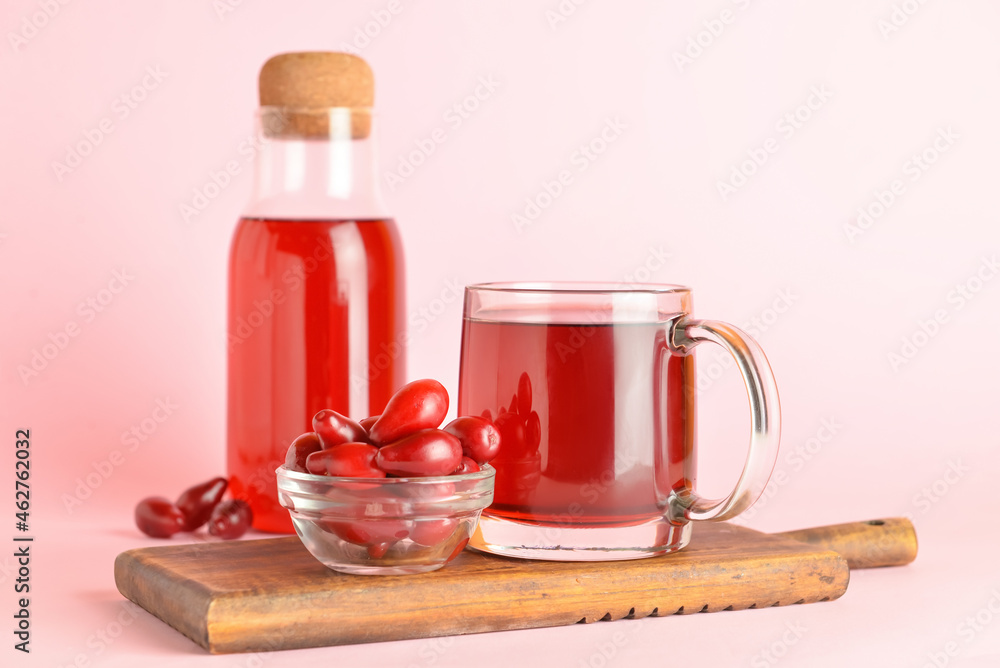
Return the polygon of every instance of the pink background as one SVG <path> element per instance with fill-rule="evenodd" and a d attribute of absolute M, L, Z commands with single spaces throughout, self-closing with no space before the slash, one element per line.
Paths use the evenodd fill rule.
<path fill-rule="evenodd" d="M 948 665 L 996 666 L 1000 653 L 1000 573 L 996 566 L 1000 298 L 998 205 L 1000 9 L 988 0 L 803 3 L 742 0 L 690 3 L 544 1 L 536 3 L 241 1 L 147 3 L 7 0 L 0 14 L 0 155 L 0 276 L 5 314 L 0 381 L 9 478 L 15 429 L 32 429 L 32 655 L 23 657 L 5 630 L 4 665 L 70 665 L 80 656 L 92 665 L 443 666 L 486 665 L 606 666 L 662 663 L 666 646 L 677 663 L 718 666 L 771 665 L 762 656 L 793 624 L 807 629 L 782 651 L 782 666 L 924 665 L 954 640 L 960 653 Z M 161 543 L 138 534 L 130 517 L 136 500 L 153 492 L 169 496 L 224 471 L 225 270 L 230 234 L 249 195 L 251 166 L 239 149 L 251 131 L 258 67 L 275 52 L 349 46 L 366 27 L 374 36 L 357 44 L 376 72 L 382 170 L 389 173 L 439 127 L 446 137 L 413 173 L 384 193 L 399 222 L 407 255 L 408 311 L 431 321 L 410 350 L 409 378 L 434 376 L 456 391 L 461 305 L 455 294 L 464 283 L 517 279 L 648 280 L 692 285 L 698 314 L 747 326 L 764 345 L 779 383 L 784 419 L 781 482 L 740 522 L 767 532 L 904 514 L 913 518 L 922 546 L 917 562 L 905 568 L 855 572 L 848 593 L 837 603 L 248 656 L 213 657 L 144 612 L 109 645 L 98 639 L 124 610 L 112 579 L 112 559 L 122 550 Z M 739 378 L 710 349 L 701 353 L 700 481 L 703 492 L 720 495 L 733 483 L 744 456 L 748 420 Z M 565 169 L 571 183 L 520 231 L 512 220 Z M 187 222 L 180 212 L 233 159 L 242 170 Z M 11 555 L 0 558 L 0 609 L 9 626 L 15 603 Z M 53 167 L 89 135 L 101 142 L 68 174 Z M 576 151 L 612 128 L 602 153 L 589 163 Z M 718 187 L 742 167 L 750 176 L 725 197 Z M 35 376 L 18 371 L 46 350 L 51 358 Z M 1 533 L 15 534 L 11 490 Z M 448 110 L 464 103 L 476 108 L 458 125 Z M 961 625 L 975 615 L 990 621 L 968 636 Z M 145 441 L 125 442 L 126 431 L 146 425 Z M 93 471 L 104 470 L 99 486 L 85 486 Z M 874 215 L 856 226 L 861 206 Z"/>

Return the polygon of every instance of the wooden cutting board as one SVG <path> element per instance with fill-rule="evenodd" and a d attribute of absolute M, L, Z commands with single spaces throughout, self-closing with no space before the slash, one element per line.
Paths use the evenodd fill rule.
<path fill-rule="evenodd" d="M 756 608 L 834 600 L 847 590 L 850 567 L 904 564 L 914 559 L 917 544 L 910 522 L 900 519 L 863 522 L 771 535 L 725 523 L 696 525 L 690 546 L 677 553 L 643 560 L 608 562 L 558 562 L 518 560 L 466 551 L 444 568 L 427 574 L 398 576 L 354 576 L 335 573 L 314 559 L 296 537 L 141 548 L 121 553 L 115 561 L 115 580 L 121 593 L 212 653 L 262 651 L 418 638 L 634 618 Z"/>

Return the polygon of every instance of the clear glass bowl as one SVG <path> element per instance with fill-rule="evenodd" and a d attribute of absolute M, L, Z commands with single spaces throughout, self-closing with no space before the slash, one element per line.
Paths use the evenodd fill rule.
<path fill-rule="evenodd" d="M 342 573 L 391 575 L 420 573 L 439 569 L 462 551 L 476 527 L 481 513 L 493 500 L 495 470 L 486 464 L 480 472 L 453 476 L 367 479 L 323 476 L 291 471 L 282 466 L 276 470 L 279 501 L 289 511 L 295 530 L 311 554 L 328 567 Z"/>

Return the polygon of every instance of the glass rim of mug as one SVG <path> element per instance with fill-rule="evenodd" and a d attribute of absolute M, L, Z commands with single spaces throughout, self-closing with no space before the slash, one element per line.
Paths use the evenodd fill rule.
<path fill-rule="evenodd" d="M 691 311 L 692 289 L 676 284 L 569 281 L 546 282 L 502 282 L 475 284 L 465 287 L 464 320 L 545 324 L 570 324 L 657 323 L 663 325 Z"/>
<path fill-rule="evenodd" d="M 490 282 L 467 285 L 466 290 L 481 291 L 527 293 L 565 293 L 588 294 L 623 293 L 633 293 L 637 292 L 655 294 L 666 294 L 689 293 L 693 290 L 689 287 L 677 284 L 653 283 L 639 283 L 584 281 L 528 281 L 524 282 Z"/>

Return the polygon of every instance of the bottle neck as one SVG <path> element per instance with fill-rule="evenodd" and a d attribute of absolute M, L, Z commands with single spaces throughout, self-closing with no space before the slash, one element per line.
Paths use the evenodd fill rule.
<path fill-rule="evenodd" d="M 388 218 L 380 193 L 377 174 L 374 116 L 369 109 L 334 108 L 310 109 L 263 107 L 257 112 L 256 125 L 259 148 L 256 158 L 253 194 L 243 216 L 252 218 L 311 220 Z"/>

